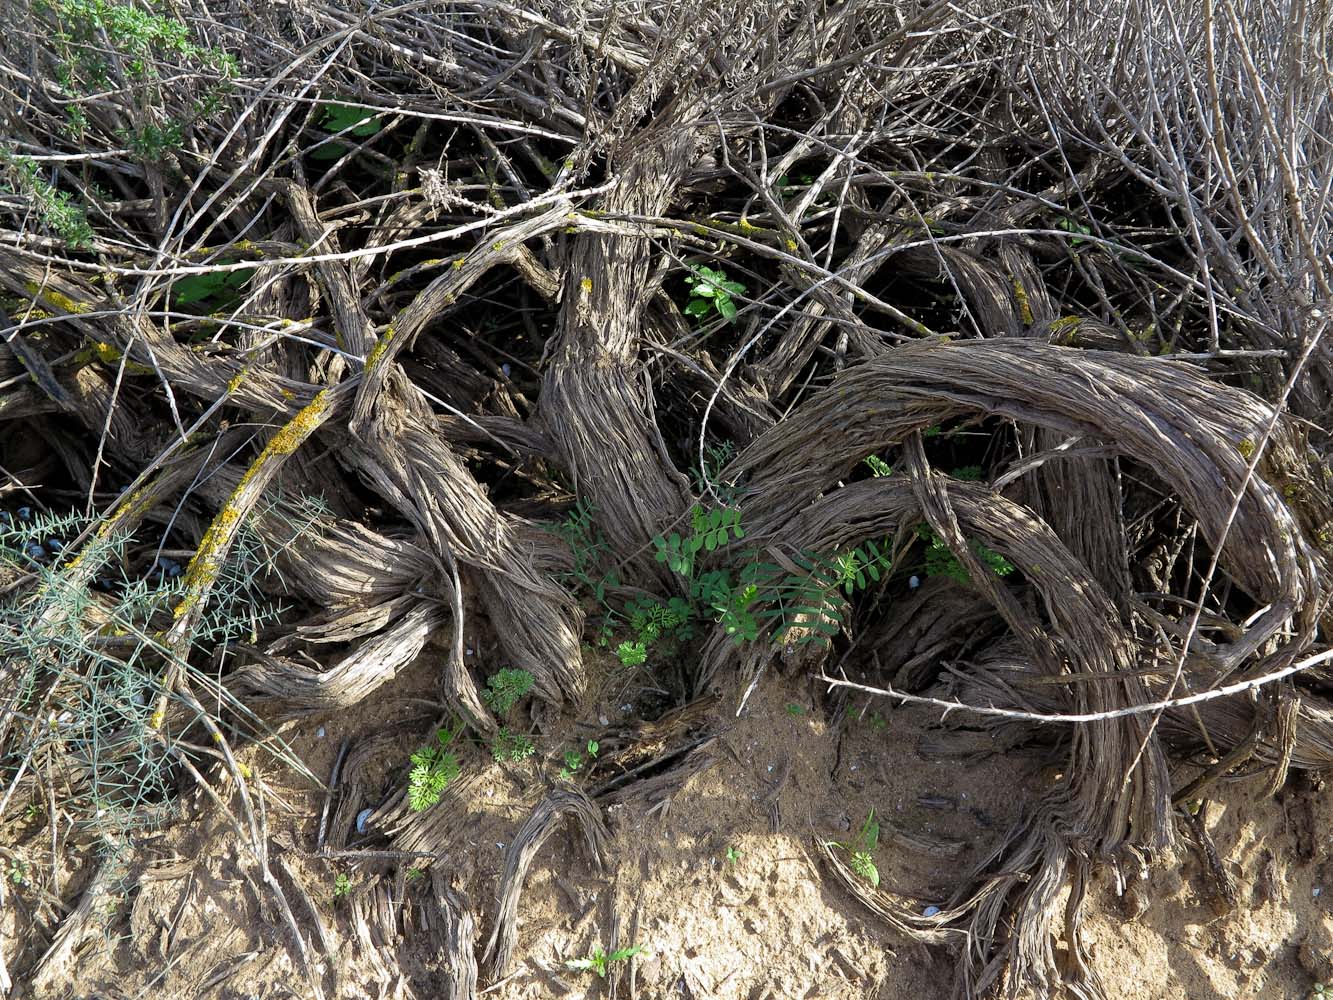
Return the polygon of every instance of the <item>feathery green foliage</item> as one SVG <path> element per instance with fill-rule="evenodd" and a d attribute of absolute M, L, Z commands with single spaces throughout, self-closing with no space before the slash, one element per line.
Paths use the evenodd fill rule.
<path fill-rule="evenodd" d="M 534 676 L 526 670 L 506 668 L 488 677 L 486 690 L 482 692 L 482 700 L 499 716 L 507 716 L 516 704 L 527 694 L 534 684 Z"/>
<path fill-rule="evenodd" d="M 125 535 L 94 533 L 76 548 L 74 539 L 91 523 L 82 513 L 39 513 L 23 508 L 0 514 L 0 583 L 12 584 L 0 602 L 0 661 L 19 665 L 16 710 L 28 714 L 27 740 L 19 754 L 51 756 L 73 796 L 61 805 L 81 824 L 115 838 L 121 833 L 151 824 L 175 787 L 179 752 L 173 736 L 154 722 L 155 703 L 169 654 L 158 637 L 173 621 L 172 611 L 181 594 L 183 566 L 162 556 L 145 568 Z M 242 637 L 252 639 L 284 611 L 265 598 L 260 584 L 276 571 L 274 560 L 285 547 L 310 530 L 323 508 L 317 501 L 294 505 L 277 499 L 267 511 L 285 510 L 291 533 L 274 551 L 245 523 L 218 576 L 212 601 L 187 646 L 185 670 L 200 685 L 211 685 L 208 677 L 194 674 L 187 657 L 208 655 Z M 244 708 L 219 691 L 229 709 L 248 719 Z M 12 752 L 0 766 L 19 767 L 22 759 Z"/>
<path fill-rule="evenodd" d="M 436 804 L 449 784 L 458 777 L 460 770 L 457 755 L 449 749 L 457 733 L 448 728 L 441 728 L 437 731 L 435 743 L 421 748 L 409 756 L 412 766 L 409 776 L 408 796 L 410 808 L 414 811 L 420 812 Z"/>
<path fill-rule="evenodd" d="M 493 758 L 497 763 L 513 763 L 521 761 L 533 756 L 536 749 L 532 738 L 526 734 L 516 733 L 505 727 L 501 727 L 492 743 L 491 750 Z"/>

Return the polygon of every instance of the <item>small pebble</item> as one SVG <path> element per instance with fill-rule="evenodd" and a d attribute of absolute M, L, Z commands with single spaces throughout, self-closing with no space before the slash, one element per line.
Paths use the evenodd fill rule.
<path fill-rule="evenodd" d="M 920 587 L 920 578 L 916 575 L 912 575 L 909 580 L 909 589 L 916 589 Z"/>
<path fill-rule="evenodd" d="M 507 363 L 503 363 L 501 366 L 502 373 L 508 379 L 511 375 L 511 366 Z"/>
<path fill-rule="evenodd" d="M 325 737 L 326 733 L 324 726 L 318 726 L 316 733 L 316 737 L 321 739 Z"/>
<path fill-rule="evenodd" d="M 356 816 L 356 829 L 358 833 L 366 833 L 367 822 L 373 811 L 371 808 L 365 808 Z"/>
<path fill-rule="evenodd" d="M 939 907 L 934 905 L 929 905 L 924 908 L 923 912 L 923 916 L 928 917 L 932 917 L 938 915 L 941 911 Z"/>
<path fill-rule="evenodd" d="M 474 655 L 473 650 L 471 647 L 465 649 L 465 653 L 468 657 Z"/>
<path fill-rule="evenodd" d="M 1322 892 L 1322 887 L 1314 887 L 1312 890 L 1312 894 L 1315 898 L 1321 896 Z"/>
<path fill-rule="evenodd" d="M 600 725 L 604 727 L 609 725 L 609 719 L 604 715 L 599 715 L 598 720 Z"/>

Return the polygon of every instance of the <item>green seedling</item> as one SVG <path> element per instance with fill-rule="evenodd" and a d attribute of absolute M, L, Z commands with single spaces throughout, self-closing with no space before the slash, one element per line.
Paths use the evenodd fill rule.
<path fill-rule="evenodd" d="M 738 311 L 732 296 L 746 293 L 746 286 L 738 282 L 728 280 L 725 272 L 700 265 L 692 267 L 693 275 L 685 278 L 686 284 L 690 286 L 690 299 L 683 312 L 701 320 L 715 312 L 728 322 L 733 321 Z"/>
<path fill-rule="evenodd" d="M 879 888 L 880 876 L 872 854 L 878 846 L 879 824 L 874 818 L 874 810 L 871 808 L 856 838 L 849 842 L 830 842 L 830 846 L 837 847 L 849 852 L 850 856 L 848 865 L 852 871 L 865 880 L 874 888 Z"/>
<path fill-rule="evenodd" d="M 338 873 L 334 879 L 333 890 L 333 897 L 335 901 L 346 898 L 350 895 L 352 885 L 350 877 L 345 873 Z"/>
<path fill-rule="evenodd" d="M 725 853 L 725 857 L 728 862 L 732 864 L 737 863 L 743 853 L 734 846 L 728 846 Z"/>
<path fill-rule="evenodd" d="M 796 718 L 805 714 L 805 708 L 797 703 L 788 703 L 785 707 L 786 713 Z"/>
<path fill-rule="evenodd" d="M 605 978 L 610 965 L 617 962 L 624 961 L 640 953 L 643 948 L 640 944 L 630 947 L 618 949 L 608 954 L 599 946 L 595 947 L 589 955 L 583 958 L 567 960 L 565 964 L 567 968 L 577 971 L 589 971 L 594 972 L 601 978 Z"/>
<path fill-rule="evenodd" d="M 456 778 L 460 772 L 457 756 L 448 749 L 456 734 L 447 728 L 440 728 L 436 735 L 436 745 L 424 747 L 411 755 L 412 768 L 409 777 L 409 804 L 412 810 L 420 812 L 437 803 L 448 784 Z"/>
<path fill-rule="evenodd" d="M 532 739 L 527 735 L 513 732 L 506 727 L 501 727 L 496 736 L 491 747 L 493 759 L 498 763 L 515 763 L 531 757 L 535 752 L 535 745 Z"/>
<path fill-rule="evenodd" d="M 589 740 L 585 746 L 586 753 L 578 750 L 566 750 L 563 755 L 564 765 L 559 773 L 562 780 L 570 780 L 584 765 L 597 757 L 599 750 L 599 743 L 595 740 Z"/>

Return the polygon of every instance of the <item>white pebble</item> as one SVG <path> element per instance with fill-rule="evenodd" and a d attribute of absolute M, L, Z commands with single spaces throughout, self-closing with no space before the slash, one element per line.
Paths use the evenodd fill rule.
<path fill-rule="evenodd" d="M 608 717 L 604 715 L 600 715 L 598 718 L 599 724 L 603 726 L 609 726 L 609 721 Z"/>
<path fill-rule="evenodd" d="M 358 833 L 366 833 L 367 822 L 373 811 L 371 808 L 365 808 L 356 816 L 356 829 Z"/>
<path fill-rule="evenodd" d="M 317 738 L 324 738 L 326 734 L 325 728 L 323 726 L 319 726 L 315 734 Z"/>
<path fill-rule="evenodd" d="M 470 648 L 466 648 L 465 653 L 468 657 L 474 655 L 473 649 L 469 647 Z"/>
<path fill-rule="evenodd" d="M 909 589 L 916 589 L 920 587 L 920 578 L 916 575 L 912 575 L 909 580 Z"/>
<path fill-rule="evenodd" d="M 1312 890 L 1312 894 L 1315 898 L 1321 896 L 1322 892 L 1322 887 L 1314 887 Z"/>

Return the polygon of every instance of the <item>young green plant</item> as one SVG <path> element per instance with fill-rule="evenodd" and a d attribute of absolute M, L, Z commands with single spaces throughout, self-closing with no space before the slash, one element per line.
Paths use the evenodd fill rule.
<path fill-rule="evenodd" d="M 412 766 L 409 776 L 408 798 L 410 807 L 413 811 L 420 812 L 438 803 L 445 789 L 461 772 L 456 754 L 448 749 L 457 734 L 448 728 L 441 728 L 437 731 L 435 744 L 424 747 L 413 753 L 410 758 Z"/>
<path fill-rule="evenodd" d="M 684 280 L 690 288 L 690 299 L 684 309 L 686 314 L 702 320 L 714 312 L 728 322 L 734 321 L 738 311 L 732 297 L 746 293 L 746 285 L 728 279 L 725 272 L 700 265 L 692 267 L 693 274 Z"/>
<path fill-rule="evenodd" d="M 605 978 L 609 968 L 613 963 L 625 961 L 643 951 L 643 945 L 636 945 L 618 949 L 608 954 L 599 944 L 586 957 L 568 960 L 565 964 L 567 968 L 576 971 L 590 971 L 595 973 L 601 978 Z"/>

